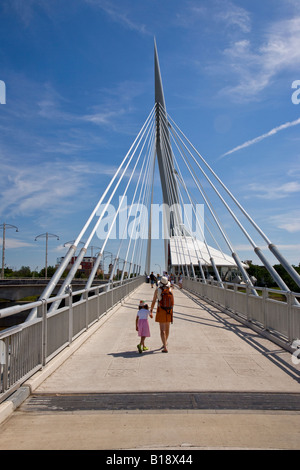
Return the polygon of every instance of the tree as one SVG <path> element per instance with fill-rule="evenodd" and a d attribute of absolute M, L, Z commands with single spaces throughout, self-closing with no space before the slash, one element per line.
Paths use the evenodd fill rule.
<path fill-rule="evenodd" d="M 23 278 L 27 278 L 32 276 L 31 270 L 29 266 L 22 266 L 19 270 L 15 272 L 15 276 L 18 277 Z"/>

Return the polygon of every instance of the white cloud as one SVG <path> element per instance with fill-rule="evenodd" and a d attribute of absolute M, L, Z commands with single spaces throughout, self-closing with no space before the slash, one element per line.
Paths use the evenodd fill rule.
<path fill-rule="evenodd" d="M 19 215 L 36 215 L 38 211 L 48 211 L 49 214 L 61 215 L 66 212 L 75 211 L 78 206 L 78 196 L 80 201 L 84 199 L 83 196 L 88 190 L 88 181 L 92 178 L 96 178 L 100 176 L 114 175 L 115 167 L 102 164 L 95 164 L 91 165 L 69 160 L 67 164 L 65 161 L 55 162 L 48 162 L 30 167 L 16 166 L 8 164 L 2 164 L 3 173 L 0 176 L 0 214 L 4 214 L 9 212 L 12 216 Z M 77 202 L 74 207 L 75 197 Z"/>
<path fill-rule="evenodd" d="M 223 154 L 222 154 L 220 158 L 233 153 L 237 151 L 248 147 L 259 142 L 264 139 L 274 135 L 278 133 L 280 131 L 300 124 L 300 118 L 290 122 L 287 122 L 272 129 L 266 133 L 259 136 L 253 139 L 249 140 L 242 144 Z"/>
<path fill-rule="evenodd" d="M 245 9 L 241 7 L 236 5 L 229 1 L 227 2 L 223 0 L 219 3 L 217 3 L 215 18 L 225 24 L 227 28 L 231 27 L 234 28 L 238 27 L 242 32 L 247 33 L 251 31 L 251 21 L 249 12 Z"/>
<path fill-rule="evenodd" d="M 85 121 L 90 122 L 97 125 L 105 125 L 114 126 L 115 121 L 117 117 L 123 116 L 126 112 L 125 110 L 121 109 L 117 111 L 108 111 L 96 112 L 92 114 L 88 114 L 82 117 L 84 118 L 81 118 Z"/>
<path fill-rule="evenodd" d="M 252 196 L 253 198 L 253 195 L 259 198 L 272 200 L 285 198 L 295 193 L 300 192 L 300 183 L 297 181 L 292 181 L 279 185 L 273 184 L 269 185 L 265 182 L 261 184 L 257 183 L 248 184 L 247 189 L 253 193 Z"/>
<path fill-rule="evenodd" d="M 5 237 L 5 248 L 10 249 L 26 247 L 30 246 L 34 246 L 33 244 L 16 239 L 10 238 Z M 1 237 L 0 239 L 0 244 L 2 247 L 3 242 L 3 240 Z"/>
<path fill-rule="evenodd" d="M 132 20 L 129 16 L 128 12 L 124 11 L 124 6 L 123 2 L 116 4 L 116 1 L 112 2 L 108 0 L 85 0 L 88 4 L 93 5 L 103 10 L 114 22 L 118 23 L 124 27 L 128 29 L 136 31 L 142 34 L 149 34 L 145 24 Z"/>
<path fill-rule="evenodd" d="M 204 1 L 200 3 L 198 0 L 194 1 L 182 2 L 182 8 L 176 12 L 176 24 L 189 30 L 193 26 L 199 27 L 199 21 L 202 21 L 206 23 L 209 21 L 213 21 L 215 26 L 224 28 L 228 31 L 235 31 L 237 30 L 247 34 L 251 29 L 251 21 L 249 12 L 240 6 L 235 5 L 233 2 L 225 0 L 210 0 L 205 6 Z"/>
<path fill-rule="evenodd" d="M 274 224 L 280 228 L 285 230 L 290 233 L 293 233 L 300 232 L 300 215 L 299 211 L 291 211 L 293 212 L 281 214 L 274 216 L 273 215 L 270 219 Z"/>
<path fill-rule="evenodd" d="M 224 50 L 224 70 L 229 71 L 236 77 L 238 81 L 236 85 L 226 87 L 221 90 L 222 95 L 226 93 L 236 100 L 241 101 L 245 101 L 257 98 L 259 94 L 269 86 L 276 75 L 287 68 L 298 70 L 300 61 L 300 15 L 294 18 L 281 20 L 272 24 L 267 28 L 260 45 L 258 43 L 259 39 L 252 37 L 252 40 L 244 38 L 234 42 L 232 45 Z"/>

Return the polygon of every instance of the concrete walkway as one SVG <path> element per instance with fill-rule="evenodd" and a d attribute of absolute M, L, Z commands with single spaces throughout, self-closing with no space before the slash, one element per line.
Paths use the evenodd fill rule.
<path fill-rule="evenodd" d="M 95 327 L 93 335 L 88 337 L 62 364 L 58 358 L 24 385 L 30 386 L 34 395 L 21 405 L 0 427 L 0 449 L 208 449 L 215 448 L 300 449 L 300 412 L 294 409 L 268 408 L 263 405 L 281 393 L 282 404 L 296 398 L 295 394 L 300 394 L 300 367 L 293 364 L 289 353 L 213 307 L 178 290 L 174 289 L 175 303 L 175 312 L 169 340 L 169 354 L 162 354 L 158 323 L 150 319 L 151 337 L 147 342 L 150 350 L 142 354 L 137 351 L 138 336 L 135 330 L 135 320 L 138 304 L 141 299 L 151 303 L 154 290 L 149 284 L 142 284 L 122 305 L 117 307 Z M 220 400 L 220 395 L 228 401 L 224 392 L 230 392 L 232 397 L 230 408 L 221 409 L 216 401 L 209 407 L 187 407 L 180 409 L 169 409 L 152 406 L 147 409 L 102 409 L 97 403 L 103 393 L 111 395 L 122 392 L 123 400 L 139 392 L 155 401 L 171 399 L 170 392 L 180 392 L 179 399 L 193 397 L 192 392 L 200 401 L 208 396 Z M 241 408 L 239 402 L 254 393 L 261 400 L 257 407 Z M 62 394 L 66 401 L 57 408 L 57 401 Z M 86 405 L 88 399 L 93 401 L 93 406 Z M 73 410 L 67 406 L 72 398 Z"/>

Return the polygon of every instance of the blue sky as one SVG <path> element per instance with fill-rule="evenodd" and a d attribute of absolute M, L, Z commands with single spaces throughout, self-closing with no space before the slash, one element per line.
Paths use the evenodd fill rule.
<path fill-rule="evenodd" d="M 6 84 L 6 103 L 0 105 L 0 222 L 15 225 L 20 229 L 18 233 L 11 229 L 6 232 L 6 265 L 15 268 L 25 265 L 40 269 L 44 266 L 45 240 L 34 241 L 36 236 L 47 232 L 60 236 L 50 240 L 48 258 L 50 266 L 67 251 L 62 244 L 75 239 L 154 105 L 153 37 L 157 43 L 167 109 L 170 115 L 271 240 L 292 264 L 300 263 L 300 214 L 299 203 L 300 181 L 300 104 L 292 101 L 292 95 L 299 97 L 291 84 L 300 78 L 300 4 L 298 0 L 142 0 L 2 0 L 0 7 L 0 79 Z M 255 259 L 245 240 L 232 228 L 232 238 L 241 259 Z M 158 249 L 154 251 L 151 267 L 155 272 L 163 257 Z M 101 246 L 96 239 L 93 246 Z"/>

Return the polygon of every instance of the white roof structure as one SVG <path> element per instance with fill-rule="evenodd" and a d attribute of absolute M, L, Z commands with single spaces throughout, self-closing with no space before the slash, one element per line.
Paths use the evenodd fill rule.
<path fill-rule="evenodd" d="M 236 264 L 233 258 L 214 248 L 209 246 L 193 237 L 181 237 L 175 236 L 170 238 L 170 247 L 171 265 L 190 265 L 191 263 L 194 265 L 199 265 L 199 259 L 202 265 L 211 266 L 211 258 L 213 258 L 216 266 L 236 267 Z"/>

